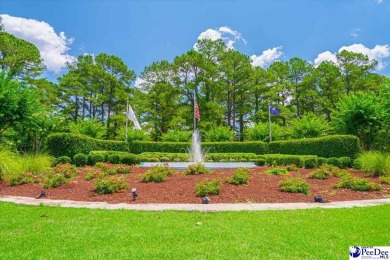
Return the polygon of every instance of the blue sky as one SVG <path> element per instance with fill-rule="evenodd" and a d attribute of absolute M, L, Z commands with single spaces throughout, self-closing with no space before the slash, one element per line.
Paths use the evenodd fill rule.
<path fill-rule="evenodd" d="M 163 1 L 77 0 L 49 1 L 16 0 L 10 1 L 0 0 L 0 12 L 6 31 L 33 42 L 38 46 L 48 68 L 49 78 L 53 79 L 62 74 L 64 62 L 84 53 L 98 53 L 103 52 L 119 56 L 138 74 L 154 61 L 166 59 L 171 61 L 174 57 L 191 49 L 199 37 L 222 37 L 227 41 L 232 41 L 232 47 L 252 57 L 255 65 L 265 67 L 274 60 L 287 60 L 294 57 L 299 57 L 315 63 L 322 60 L 331 59 L 343 47 L 349 50 L 363 52 L 369 56 L 380 60 L 379 73 L 390 76 L 390 33 L 390 0 L 377 0 L 339 1 L 335 0 L 301 1 L 297 0 L 273 1 L 223 1 L 219 0 L 209 1 Z"/>

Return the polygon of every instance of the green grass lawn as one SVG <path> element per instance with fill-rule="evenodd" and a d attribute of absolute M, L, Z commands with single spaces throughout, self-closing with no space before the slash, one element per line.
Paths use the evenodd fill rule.
<path fill-rule="evenodd" d="M 99 210 L 64 208 L 41 206 L 24 206 L 7 203 L 0 203 L 0 259 L 157 259 L 312 259 L 348 259 L 349 245 L 365 245 L 388 246 L 390 242 L 390 205 L 361 208 L 343 209 L 319 209 L 283 211 L 233 212 L 207 213 L 195 212 L 140 212 L 121 210 Z M 200 221 L 202 225 L 195 225 Z"/>

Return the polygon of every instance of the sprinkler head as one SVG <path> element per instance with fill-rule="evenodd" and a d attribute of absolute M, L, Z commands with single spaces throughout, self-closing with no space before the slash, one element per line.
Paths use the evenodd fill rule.
<path fill-rule="evenodd" d="M 136 189 L 137 188 L 132 188 L 131 192 L 132 194 L 132 200 L 135 201 L 138 195 Z"/>
<path fill-rule="evenodd" d="M 319 196 L 315 195 L 314 197 L 314 201 L 320 203 L 325 203 L 326 202 L 322 196 L 318 195 Z"/>
<path fill-rule="evenodd" d="M 41 190 L 40 194 L 37 194 L 39 195 L 35 198 L 38 199 L 42 197 L 46 197 L 46 195 L 45 191 Z"/>
<path fill-rule="evenodd" d="M 209 203 L 211 199 L 206 196 L 204 197 L 202 197 L 202 204 L 208 204 Z"/>

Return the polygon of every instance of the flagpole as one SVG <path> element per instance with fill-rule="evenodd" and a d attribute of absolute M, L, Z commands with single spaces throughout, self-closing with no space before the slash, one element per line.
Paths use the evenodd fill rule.
<path fill-rule="evenodd" d="M 125 137 L 126 138 L 125 141 L 129 140 L 128 139 L 128 122 L 129 118 L 128 120 L 129 108 L 129 103 L 127 99 L 127 103 L 126 112 L 127 110 L 126 115 L 126 127 L 125 132 L 126 130 Z"/>
<path fill-rule="evenodd" d="M 270 100 L 268 100 L 268 106 L 269 122 L 269 138 L 271 143 L 272 141 L 272 131 L 271 124 L 271 120 L 270 107 L 271 109 L 270 104 Z"/>

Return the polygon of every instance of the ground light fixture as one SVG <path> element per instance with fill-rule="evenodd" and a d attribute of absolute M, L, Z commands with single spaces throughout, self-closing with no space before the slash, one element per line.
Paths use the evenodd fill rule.
<path fill-rule="evenodd" d="M 136 188 L 132 188 L 131 192 L 132 194 L 132 200 L 135 201 L 138 195 L 137 192 Z"/>
<path fill-rule="evenodd" d="M 202 204 L 208 204 L 209 203 L 211 199 L 206 196 L 205 196 L 203 197 L 202 198 Z"/>
<path fill-rule="evenodd" d="M 326 202 L 322 196 L 320 195 L 315 195 L 314 198 L 314 202 L 323 203 L 325 203 Z"/>
<path fill-rule="evenodd" d="M 38 199 L 42 197 L 46 197 L 46 195 L 45 191 L 41 190 L 37 197 L 35 198 Z"/>

